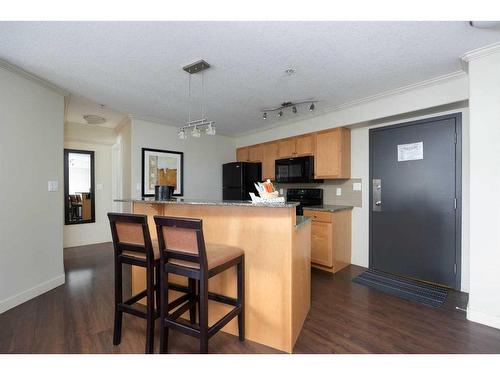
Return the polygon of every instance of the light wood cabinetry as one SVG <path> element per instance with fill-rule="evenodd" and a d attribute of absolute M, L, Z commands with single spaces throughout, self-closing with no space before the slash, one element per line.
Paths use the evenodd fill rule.
<path fill-rule="evenodd" d="M 350 178 L 350 130 L 345 128 L 337 128 L 320 132 L 316 134 L 315 149 L 315 177 L 325 179 L 345 179 Z"/>
<path fill-rule="evenodd" d="M 262 179 L 264 180 L 268 179 L 273 180 L 275 179 L 275 160 L 278 159 L 278 142 L 269 142 L 271 143 L 266 143 L 262 145 Z"/>
<path fill-rule="evenodd" d="M 301 136 L 299 136 L 295 138 L 296 142 L 295 148 L 296 156 L 301 156 L 314 155 L 315 145 L 315 134 L 313 133 L 314 134 L 309 134 Z"/>
<path fill-rule="evenodd" d="M 236 151 L 236 160 L 240 162 L 244 162 L 249 161 L 249 149 L 248 147 L 244 147 L 242 148 L 238 148 Z"/>
<path fill-rule="evenodd" d="M 248 148 L 248 161 L 253 162 L 262 162 L 263 160 L 263 148 L 261 144 L 249 147 Z"/>
<path fill-rule="evenodd" d="M 296 145 L 295 138 L 289 138 L 278 141 L 278 157 L 281 158 L 291 157 L 295 156 L 295 149 Z"/>
<path fill-rule="evenodd" d="M 337 128 L 314 133 L 310 133 L 294 137 L 286 138 L 267 143 L 259 144 L 238 148 L 236 151 L 236 161 L 262 162 L 262 178 L 274 180 L 275 176 L 275 160 L 279 159 L 311 155 L 315 157 L 315 178 L 320 179 L 350 179 L 350 130 L 346 128 Z"/>
<path fill-rule="evenodd" d="M 311 230 L 311 262 L 319 264 L 328 267 L 333 267 L 332 235 L 332 224 L 313 220 Z"/>
<path fill-rule="evenodd" d="M 351 263 L 351 210 L 346 210 L 331 212 L 309 210 L 304 208 L 304 216 L 310 217 L 312 221 L 311 234 L 311 258 L 312 266 L 318 268 L 334 273 L 347 266 Z"/>

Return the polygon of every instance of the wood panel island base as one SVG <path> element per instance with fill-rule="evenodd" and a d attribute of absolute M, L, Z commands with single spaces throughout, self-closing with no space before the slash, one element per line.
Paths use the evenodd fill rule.
<path fill-rule="evenodd" d="M 291 353 L 310 307 L 310 263 L 311 241 L 311 220 L 301 217 L 296 218 L 295 205 L 287 204 L 268 206 L 255 205 L 247 202 L 204 202 L 180 200 L 163 202 L 142 200 L 133 200 L 133 213 L 147 214 L 152 238 L 157 238 L 153 217 L 157 215 L 198 218 L 203 219 L 203 229 L 206 242 L 237 246 L 245 251 L 245 325 L 246 339 Z M 209 280 L 209 290 L 236 298 L 236 269 L 230 269 Z M 231 309 L 214 301 L 209 301 L 209 325 L 213 324 Z M 145 289 L 145 275 L 142 269 L 135 267 L 132 273 L 132 283 L 133 293 Z M 237 323 L 235 319 L 222 330 L 237 336 Z M 187 282 L 175 278 L 175 282 Z M 172 298 L 176 295 L 172 292 Z"/>

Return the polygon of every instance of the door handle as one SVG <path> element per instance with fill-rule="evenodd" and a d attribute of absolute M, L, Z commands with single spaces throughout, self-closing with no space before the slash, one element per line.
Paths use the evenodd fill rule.
<path fill-rule="evenodd" d="M 372 182 L 372 211 L 376 212 L 380 212 L 382 209 L 382 202 L 381 198 L 382 190 L 382 186 L 381 179 L 373 179 Z"/>

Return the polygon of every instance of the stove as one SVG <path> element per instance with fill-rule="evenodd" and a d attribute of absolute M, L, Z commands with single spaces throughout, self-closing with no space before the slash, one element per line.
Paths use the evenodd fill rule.
<path fill-rule="evenodd" d="M 303 207 L 323 205 L 323 190 L 314 188 L 300 188 L 298 189 L 295 188 L 291 189 L 287 189 L 287 201 L 292 202 L 299 202 L 299 206 L 296 207 L 296 215 L 303 215 Z"/>

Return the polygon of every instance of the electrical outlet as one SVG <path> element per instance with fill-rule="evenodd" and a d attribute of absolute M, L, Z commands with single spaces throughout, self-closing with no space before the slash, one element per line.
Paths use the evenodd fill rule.
<path fill-rule="evenodd" d="M 337 196 L 341 196 L 342 194 L 342 189 L 340 188 L 336 188 L 336 194 Z"/>
<path fill-rule="evenodd" d="M 353 191 L 361 191 L 362 189 L 362 184 L 359 182 L 355 183 L 353 183 Z"/>
<path fill-rule="evenodd" d="M 103 184 L 96 184 L 96 189 L 97 191 L 101 191 L 103 188 Z"/>

